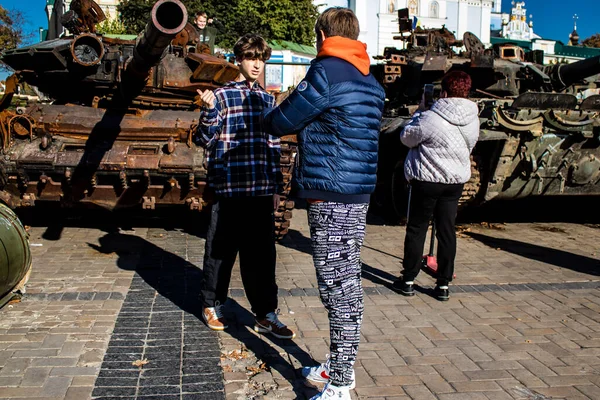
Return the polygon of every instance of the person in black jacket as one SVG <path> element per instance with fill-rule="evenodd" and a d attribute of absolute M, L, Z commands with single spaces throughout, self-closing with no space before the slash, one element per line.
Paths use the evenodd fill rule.
<path fill-rule="evenodd" d="M 303 369 L 303 374 L 308 380 L 328 382 L 323 391 L 313 399 L 350 399 L 350 391 L 354 383 L 353 367 L 357 352 L 364 306 L 362 289 L 360 252 L 365 233 L 367 209 L 371 194 L 375 189 L 379 131 L 385 96 L 383 88 L 370 73 L 370 61 L 365 44 L 357 40 L 360 31 L 357 18 L 349 8 L 334 7 L 323 12 L 316 21 L 317 47 L 318 53 L 305 78 L 296 89 L 279 107 L 264 113 L 263 122 L 275 137 L 298 132 L 299 155 L 295 171 L 299 197 L 308 199 L 309 206 L 308 214 L 314 263 L 322 302 L 328 310 L 330 325 L 330 359 L 322 365 Z"/>
<path fill-rule="evenodd" d="M 200 49 L 201 46 L 206 46 L 211 54 L 214 54 L 214 48 L 217 31 L 215 27 L 206 25 L 212 23 L 214 19 L 208 19 L 207 12 L 201 11 L 196 13 L 194 21 L 198 35 L 197 40 L 197 45 Z"/>

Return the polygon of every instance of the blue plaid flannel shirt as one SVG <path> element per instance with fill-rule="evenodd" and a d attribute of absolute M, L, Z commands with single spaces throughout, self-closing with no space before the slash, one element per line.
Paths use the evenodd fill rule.
<path fill-rule="evenodd" d="M 245 80 L 240 82 L 231 82 L 215 90 L 216 106 L 212 109 L 202 108 L 195 142 L 206 148 L 206 157 L 208 172 L 208 181 L 218 195 L 226 197 L 258 196 L 280 193 L 283 187 L 280 166 L 280 139 L 266 133 L 261 124 L 261 114 L 263 110 L 274 106 L 274 97 L 267 93 L 256 81 L 251 88 Z"/>

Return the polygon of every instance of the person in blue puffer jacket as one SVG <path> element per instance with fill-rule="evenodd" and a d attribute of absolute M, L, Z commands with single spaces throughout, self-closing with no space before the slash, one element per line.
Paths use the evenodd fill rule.
<path fill-rule="evenodd" d="M 265 127 L 274 137 L 298 133 L 299 152 L 295 173 L 299 197 L 307 199 L 309 204 L 308 214 L 314 262 L 321 299 L 329 314 L 330 328 L 330 357 L 323 365 L 303 368 L 303 375 L 309 380 L 327 382 L 325 389 L 313 399 L 350 399 L 350 390 L 354 385 L 353 367 L 357 352 L 364 306 L 361 279 L 360 249 L 365 235 L 366 217 L 370 195 L 375 190 L 379 132 L 385 97 L 384 89 L 370 73 L 370 63 L 365 44 L 357 40 L 360 31 L 357 18 L 349 8 L 334 7 L 326 10 L 319 16 L 315 27 L 318 53 L 305 78 L 291 95 L 276 108 L 265 112 L 262 119 Z"/>

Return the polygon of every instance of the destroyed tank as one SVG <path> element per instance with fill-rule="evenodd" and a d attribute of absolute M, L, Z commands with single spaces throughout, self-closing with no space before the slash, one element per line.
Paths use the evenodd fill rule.
<path fill-rule="evenodd" d="M 161 206 L 178 206 L 199 212 L 211 200 L 206 180 L 205 150 L 194 142 L 194 133 L 199 121 L 199 104 L 197 90 L 214 89 L 239 76 L 238 67 L 221 58 L 210 55 L 195 47 L 195 29 L 188 21 L 187 8 L 178 0 L 160 0 L 155 3 L 144 31 L 134 41 L 95 34 L 95 24 L 104 19 L 103 11 L 91 0 L 75 0 L 61 21 L 72 35 L 5 52 L 1 60 L 16 72 L 9 80 L 14 88 L 22 81 L 34 86 L 52 100 L 50 104 L 34 104 L 20 114 L 9 110 L 10 90 L 0 104 L 0 128 L 3 140 L 0 176 L 0 200 L 12 208 L 33 206 L 41 202 L 56 202 L 65 207 L 96 205 L 112 210 L 134 207 L 151 210 Z M 293 202 L 284 196 L 276 213 L 276 234 L 280 238 L 287 233 Z M 282 141 L 281 165 L 287 194 L 295 155 L 293 144 Z"/>
<path fill-rule="evenodd" d="M 377 189 L 372 202 L 389 217 L 396 220 L 405 216 L 408 196 L 403 166 L 408 149 L 399 142 L 400 133 L 418 107 L 422 97 L 424 84 L 435 84 L 435 93 L 439 94 L 442 75 L 450 71 L 460 70 L 470 74 L 473 83 L 470 99 L 478 104 L 481 127 L 479 140 L 472 154 L 472 176 L 465 186 L 460 207 L 497 199 L 515 199 L 530 196 L 600 195 L 600 92 L 596 74 L 600 74 L 600 56 L 568 64 L 542 65 L 543 53 L 531 52 L 528 56 L 519 46 L 508 44 L 486 49 L 474 34 L 467 32 L 461 41 L 456 40 L 453 34 L 446 29 L 412 31 L 409 20 L 403 24 L 400 17 L 400 32 L 409 31 L 407 35 L 397 38 L 405 41 L 405 49 L 387 48 L 379 64 L 372 68 L 386 89 L 388 99 L 381 131 Z M 451 47 L 464 48 L 461 53 L 454 52 Z"/>

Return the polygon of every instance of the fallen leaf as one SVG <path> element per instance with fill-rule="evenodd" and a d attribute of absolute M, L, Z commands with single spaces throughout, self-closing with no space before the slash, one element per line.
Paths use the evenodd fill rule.
<path fill-rule="evenodd" d="M 15 296 L 14 298 L 10 300 L 7 304 L 10 305 L 14 304 L 22 302 L 21 301 L 21 297 L 19 296 Z"/>
<path fill-rule="evenodd" d="M 506 230 L 505 226 L 504 225 L 506 224 L 498 224 L 486 222 L 481 222 L 480 225 L 485 228 L 491 229 L 502 230 Z"/>
<path fill-rule="evenodd" d="M 255 375 L 261 372 L 261 369 L 258 367 L 248 366 L 247 368 L 246 366 L 247 374 Z"/>
<path fill-rule="evenodd" d="M 149 363 L 150 362 L 146 359 L 139 359 L 141 360 L 137 360 L 131 363 L 133 364 L 131 365 L 135 366 L 140 367 L 140 368 Z"/>
<path fill-rule="evenodd" d="M 229 352 L 221 356 L 221 359 L 238 360 L 248 358 L 248 352 L 244 350 L 246 349 L 237 350 L 237 349 Z"/>

